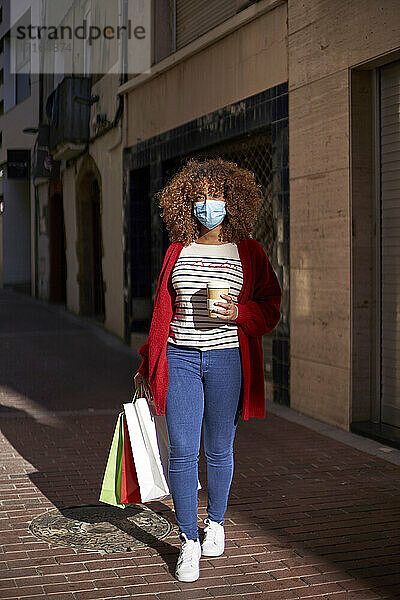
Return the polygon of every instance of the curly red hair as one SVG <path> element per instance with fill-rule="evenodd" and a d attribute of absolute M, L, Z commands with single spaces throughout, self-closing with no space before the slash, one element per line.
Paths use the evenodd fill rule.
<path fill-rule="evenodd" d="M 157 195 L 162 217 L 169 233 L 170 242 L 180 241 L 187 245 L 199 238 L 201 230 L 199 221 L 194 215 L 192 202 L 198 192 L 203 191 L 204 182 L 208 184 L 210 193 L 217 196 L 223 196 L 226 207 L 226 215 L 222 223 L 218 241 L 236 243 L 246 237 L 250 237 L 263 197 L 262 186 L 256 182 L 254 173 L 245 168 L 239 167 L 237 163 L 225 160 L 219 157 L 201 160 L 191 157 L 186 162 L 182 168 L 172 176 L 161 191 Z"/>

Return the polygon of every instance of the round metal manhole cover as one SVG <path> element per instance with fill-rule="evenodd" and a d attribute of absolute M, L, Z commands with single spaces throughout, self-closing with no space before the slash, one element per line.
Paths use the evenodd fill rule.
<path fill-rule="evenodd" d="M 93 550 L 101 550 L 108 553 L 117 552 L 125 552 L 148 546 L 166 537 L 173 529 L 172 523 L 143 504 L 129 505 L 123 509 L 111 506 L 82 506 L 51 510 L 33 519 L 29 528 L 36 537 L 55 545 L 71 546 L 82 549 Z"/>

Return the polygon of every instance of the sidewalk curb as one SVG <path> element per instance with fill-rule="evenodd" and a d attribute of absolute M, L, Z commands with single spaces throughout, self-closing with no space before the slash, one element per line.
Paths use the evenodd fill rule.
<path fill-rule="evenodd" d="M 336 426 L 325 423 L 307 415 L 301 413 L 292 408 L 268 401 L 269 394 L 267 394 L 267 401 L 266 412 L 286 420 L 303 426 L 351 447 L 396 465 L 400 465 L 400 450 L 349 431 L 343 430 Z M 10 296 L 14 296 L 43 308 L 55 314 L 61 315 L 76 325 L 81 326 L 82 330 L 88 329 L 106 344 L 118 351 L 126 353 L 139 361 L 139 356 L 135 347 L 126 345 L 117 335 L 106 330 L 99 324 L 94 323 L 92 319 L 71 312 L 64 305 L 56 304 L 27 295 L 8 288 L 2 288 L 0 292 Z M 144 343 L 147 334 L 143 334 Z M 135 334 L 140 338 L 141 334 Z"/>
<path fill-rule="evenodd" d="M 400 450 L 349 431 L 343 430 L 336 426 L 325 423 L 307 415 L 301 413 L 289 407 L 275 403 L 267 402 L 266 412 L 289 421 L 303 426 L 316 432 L 366 453 L 380 458 L 395 465 L 400 465 Z"/>

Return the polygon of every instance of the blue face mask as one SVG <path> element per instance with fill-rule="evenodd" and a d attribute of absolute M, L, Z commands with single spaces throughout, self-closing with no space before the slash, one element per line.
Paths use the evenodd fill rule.
<path fill-rule="evenodd" d="M 194 202 L 194 213 L 196 217 L 207 229 L 211 229 L 222 223 L 226 214 L 225 202 L 211 199 L 206 201 Z"/>

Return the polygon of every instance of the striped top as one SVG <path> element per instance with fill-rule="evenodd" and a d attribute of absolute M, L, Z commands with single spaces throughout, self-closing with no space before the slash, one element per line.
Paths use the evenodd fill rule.
<path fill-rule="evenodd" d="M 197 348 L 203 350 L 238 347 L 239 343 L 236 323 L 209 316 L 207 308 L 207 282 L 218 282 L 220 287 L 223 282 L 229 289 L 229 294 L 235 303 L 243 283 L 243 274 L 241 261 L 238 253 L 237 244 L 227 243 L 218 245 L 212 244 L 198 244 L 194 242 L 187 246 L 183 247 L 172 271 L 172 282 L 176 295 L 173 317 L 170 326 L 168 342 Z"/>

